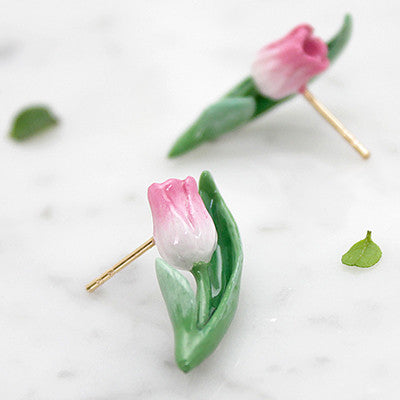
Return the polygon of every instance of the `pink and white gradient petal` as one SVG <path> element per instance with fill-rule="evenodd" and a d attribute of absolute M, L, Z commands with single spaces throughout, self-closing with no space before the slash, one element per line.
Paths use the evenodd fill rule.
<path fill-rule="evenodd" d="M 205 206 L 198 192 L 197 183 L 193 177 L 188 177 L 184 180 L 170 179 L 162 183 L 153 183 L 148 190 L 148 197 L 153 217 L 153 235 L 161 257 L 170 264 L 181 269 L 190 270 L 196 262 L 209 262 L 216 248 L 217 242 L 217 234 L 214 223 Z"/>
<path fill-rule="evenodd" d="M 251 73 L 256 86 L 262 95 L 275 99 L 279 99 L 294 93 L 304 91 L 308 82 L 311 78 L 327 69 L 329 65 L 328 52 L 327 45 L 320 38 L 313 36 L 313 29 L 310 25 L 304 24 L 296 27 L 286 36 L 272 43 L 265 46 L 259 51 L 253 64 Z"/>

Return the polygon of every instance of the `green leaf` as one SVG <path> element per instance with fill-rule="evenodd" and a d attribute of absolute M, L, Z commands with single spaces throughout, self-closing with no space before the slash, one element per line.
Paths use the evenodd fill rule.
<path fill-rule="evenodd" d="M 241 242 L 237 226 L 232 216 L 220 194 L 209 172 L 203 172 L 199 182 L 199 191 L 205 205 L 214 221 L 218 235 L 218 245 L 215 253 L 209 264 L 196 265 L 193 271 L 197 285 L 197 289 L 202 293 L 197 293 L 196 300 L 186 279 L 181 273 L 163 261 L 157 260 L 157 275 L 173 326 L 175 339 L 175 358 L 180 369 L 187 372 L 199 364 L 215 350 L 226 332 L 234 316 L 238 304 L 241 272 L 243 259 Z M 210 293 L 206 287 L 212 286 L 211 302 L 206 301 L 205 297 Z M 197 306 L 192 306 L 195 300 Z M 203 308 L 208 306 L 208 312 Z"/>
<path fill-rule="evenodd" d="M 14 139 L 19 141 L 27 139 L 31 137 L 40 132 L 42 132 L 58 124 L 58 120 L 57 119 L 48 108 L 41 106 L 35 106 L 23 110 L 16 116 L 13 122 L 12 128 L 10 132 L 10 136 Z"/>
<path fill-rule="evenodd" d="M 355 266 L 363 268 L 367 268 L 373 266 L 381 259 L 382 253 L 378 245 L 373 242 L 371 238 L 371 231 L 368 231 L 365 239 L 358 242 L 351 247 L 349 251 L 342 256 L 342 263 L 351 266 Z"/>
<path fill-rule="evenodd" d="M 219 192 L 211 175 L 208 171 L 202 173 L 199 182 L 199 192 L 215 224 L 218 235 L 218 246 L 213 257 L 208 265 L 209 274 L 213 289 L 213 295 L 211 305 L 215 310 L 218 307 L 222 299 L 226 294 L 227 285 L 232 283 L 231 277 L 239 278 L 236 274 L 241 274 L 241 265 L 243 260 L 242 247 L 239 232 L 236 223 Z"/>
<path fill-rule="evenodd" d="M 196 306 L 194 293 L 187 279 L 178 271 L 169 265 L 162 259 L 159 258 L 156 261 L 156 271 L 158 280 L 168 311 L 170 318 L 175 329 L 181 329 L 183 326 L 187 329 L 192 329 L 196 323 Z"/>
<path fill-rule="evenodd" d="M 258 91 L 251 77 L 247 77 L 238 84 L 223 97 L 223 100 L 241 98 L 252 98 L 255 103 L 254 113 L 246 120 L 238 121 L 236 125 L 232 122 L 229 128 L 223 129 L 214 138 L 242 125 L 247 122 L 274 108 L 278 105 L 287 101 L 296 95 L 291 95 L 281 99 L 275 100 L 261 95 Z M 202 138 L 201 126 L 197 126 L 198 120 L 178 139 L 169 153 L 169 157 L 175 157 L 187 152 L 198 146 L 203 142 L 212 138 L 203 137 L 202 140 L 198 140 L 198 135 Z M 344 19 L 342 26 L 338 33 L 327 43 L 328 49 L 328 57 L 332 63 L 341 53 L 350 39 L 352 28 L 352 20 L 351 15 L 347 14 Z"/>
<path fill-rule="evenodd" d="M 247 122 L 253 116 L 255 109 L 255 100 L 251 97 L 237 97 L 233 98 L 225 98 L 210 106 L 202 113 L 198 119 L 175 143 L 169 153 L 169 157 L 174 157 L 184 153 L 203 142 L 212 140 L 225 133 Z"/>
<path fill-rule="evenodd" d="M 352 31 L 352 18 L 350 14 L 346 14 L 341 28 L 337 34 L 327 43 L 328 47 L 328 56 L 332 64 L 336 59 L 344 49 L 350 39 Z"/>

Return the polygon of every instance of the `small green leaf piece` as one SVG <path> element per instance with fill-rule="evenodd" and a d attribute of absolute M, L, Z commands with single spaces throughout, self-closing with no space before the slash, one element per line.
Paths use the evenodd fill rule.
<path fill-rule="evenodd" d="M 356 266 L 362 268 L 366 268 L 370 267 L 374 265 L 381 259 L 382 253 L 378 245 L 373 242 L 371 238 L 371 231 L 368 231 L 365 239 L 358 242 L 351 247 L 349 251 L 342 256 L 342 263 L 351 266 Z"/>
<path fill-rule="evenodd" d="M 199 145 L 200 143 L 216 139 L 219 136 L 249 121 L 253 115 L 256 107 L 254 97 L 236 97 L 232 98 L 225 98 L 207 108 L 200 116 L 197 120 L 175 143 L 169 153 L 169 157 L 175 157 L 184 153 Z"/>
<path fill-rule="evenodd" d="M 52 113 L 48 108 L 41 106 L 33 106 L 22 111 L 16 116 L 13 122 L 12 128 L 10 132 L 10 136 L 14 139 L 20 141 L 27 139 L 54 126 L 58 124 L 58 120 Z"/>

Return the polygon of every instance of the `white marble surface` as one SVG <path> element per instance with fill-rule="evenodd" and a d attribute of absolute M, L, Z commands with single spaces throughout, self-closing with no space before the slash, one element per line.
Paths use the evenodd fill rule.
<path fill-rule="evenodd" d="M 400 256 L 400 188 L 398 72 L 400 68 L 398 49 L 400 4 L 396 1 L 263 1 L 259 0 L 189 1 L 1 1 L 0 24 L 0 399 L 10 400 L 120 400 L 137 399 L 358 400 L 399 399 L 400 389 Z M 91 296 L 85 292 L 84 285 L 151 234 L 151 220 L 145 192 L 149 183 L 172 177 L 198 176 L 203 169 L 211 170 L 241 229 L 245 255 L 240 305 L 232 327 L 215 354 L 186 376 L 174 365 L 172 330 L 154 274 L 155 249 Z M 255 51 L 267 41 L 282 35 L 299 21 L 312 22 L 321 36 L 328 39 L 339 27 L 346 10 L 354 14 L 355 28 L 350 47 L 332 68 L 311 89 L 364 141 L 374 155 L 365 163 L 300 97 L 255 123 L 174 161 L 164 155 L 179 132 L 208 104 L 246 74 Z M 34 102 L 48 103 L 63 121 L 58 129 L 21 144 L 10 141 L 6 134 L 15 111 Z M 378 266 L 365 270 L 342 266 L 340 256 L 370 228 L 384 254 Z"/>

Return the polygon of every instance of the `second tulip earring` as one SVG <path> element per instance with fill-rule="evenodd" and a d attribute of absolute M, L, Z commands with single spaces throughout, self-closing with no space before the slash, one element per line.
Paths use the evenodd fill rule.
<path fill-rule="evenodd" d="M 175 358 L 180 369 L 187 372 L 199 364 L 215 350 L 228 328 L 234 316 L 238 302 L 242 263 L 242 248 L 237 226 L 218 190 L 209 172 L 203 172 L 199 181 L 199 189 L 194 178 L 188 177 L 184 180 L 170 179 L 162 183 L 153 183 L 148 190 L 148 197 L 153 217 L 153 236 L 142 245 L 110 269 L 86 286 L 87 291 L 92 292 L 134 260 L 156 244 L 162 258 L 156 260 L 156 273 L 174 330 L 175 342 Z M 197 287 L 195 294 L 187 279 L 176 268 L 189 271 L 193 274 Z"/>
<path fill-rule="evenodd" d="M 317 100 L 307 87 L 311 79 L 326 70 L 342 51 L 351 36 L 352 18 L 347 14 L 342 27 L 335 37 L 326 43 L 321 39 L 313 35 L 313 28 L 306 24 L 299 25 L 284 37 L 263 47 L 258 53 L 251 69 L 251 76 L 245 79 L 237 85 L 216 103 L 209 106 L 191 126 L 178 139 L 170 151 L 169 156 L 176 157 L 198 146 L 203 142 L 211 140 L 233 129 L 243 125 L 280 104 L 288 100 L 296 94 L 301 94 L 342 136 L 365 160 L 371 155 L 368 149 L 351 133 L 344 126 L 326 107 Z"/>

